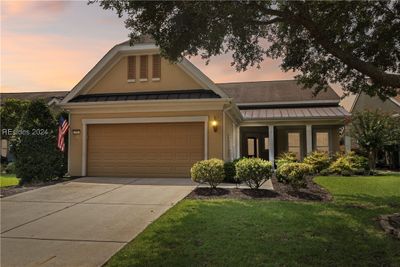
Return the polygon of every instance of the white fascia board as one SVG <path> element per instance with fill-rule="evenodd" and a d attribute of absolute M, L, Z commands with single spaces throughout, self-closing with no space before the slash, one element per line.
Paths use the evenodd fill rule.
<path fill-rule="evenodd" d="M 124 45 L 116 45 L 103 56 L 100 60 L 84 77 L 67 95 L 62 101 L 61 104 L 65 104 L 73 98 L 86 87 L 87 84 L 109 63 L 116 58 L 119 53 L 126 54 L 132 53 L 132 54 L 141 52 L 156 53 L 160 50 L 153 44 L 139 44 L 134 46 Z"/>
<path fill-rule="evenodd" d="M 396 100 L 396 99 L 392 97 L 392 98 L 389 99 L 395 104 L 400 107 L 400 102 Z"/>
<path fill-rule="evenodd" d="M 198 82 L 207 88 L 213 91 L 217 94 L 223 98 L 228 98 L 228 95 L 222 90 L 209 78 L 187 59 L 184 56 L 181 61 L 177 64 L 182 70 Z"/>

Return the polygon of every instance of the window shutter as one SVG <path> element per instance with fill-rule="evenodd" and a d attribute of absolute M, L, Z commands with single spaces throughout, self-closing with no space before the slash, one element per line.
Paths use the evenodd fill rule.
<path fill-rule="evenodd" d="M 142 55 L 144 56 L 140 56 L 140 79 L 148 80 L 148 56 L 146 55 Z"/>
<path fill-rule="evenodd" d="M 160 55 L 153 55 L 152 73 L 152 78 L 155 79 L 160 79 L 161 77 L 161 59 Z"/>
<path fill-rule="evenodd" d="M 128 56 L 128 80 L 135 80 L 136 78 L 136 57 L 134 56 Z"/>

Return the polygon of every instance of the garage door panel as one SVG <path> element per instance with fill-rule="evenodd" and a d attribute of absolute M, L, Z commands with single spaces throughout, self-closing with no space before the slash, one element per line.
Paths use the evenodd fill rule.
<path fill-rule="evenodd" d="M 93 176 L 117 176 L 140 177 L 190 177 L 190 168 L 194 162 L 204 159 L 204 123 L 156 123 L 154 124 L 126 124 L 92 125 L 88 125 L 88 175 Z"/>

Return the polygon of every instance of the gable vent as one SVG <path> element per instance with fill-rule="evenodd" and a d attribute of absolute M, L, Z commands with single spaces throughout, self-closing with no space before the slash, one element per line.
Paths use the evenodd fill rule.
<path fill-rule="evenodd" d="M 144 81 L 148 79 L 148 57 L 147 55 L 144 55 L 140 56 L 140 80 L 144 80 Z"/>
<path fill-rule="evenodd" d="M 161 77 L 161 59 L 160 55 L 153 55 L 152 59 L 152 79 L 155 80 L 159 80 Z"/>
<path fill-rule="evenodd" d="M 128 80 L 135 80 L 136 78 L 136 56 L 128 56 Z"/>

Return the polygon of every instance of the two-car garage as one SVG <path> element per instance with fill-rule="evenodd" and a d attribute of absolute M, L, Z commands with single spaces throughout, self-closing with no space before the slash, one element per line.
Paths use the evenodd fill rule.
<path fill-rule="evenodd" d="M 190 177 L 190 167 L 197 161 L 204 159 L 205 151 L 205 126 L 204 122 L 170 122 L 166 123 L 139 123 L 87 124 L 87 176 L 109 176 L 149 178 L 167 178 L 171 177 L 180 178 L 185 178 Z"/>

